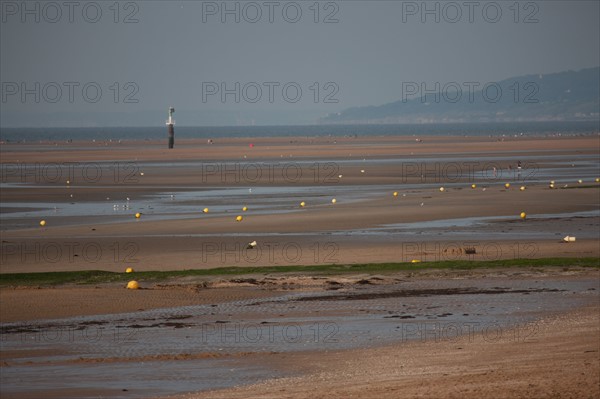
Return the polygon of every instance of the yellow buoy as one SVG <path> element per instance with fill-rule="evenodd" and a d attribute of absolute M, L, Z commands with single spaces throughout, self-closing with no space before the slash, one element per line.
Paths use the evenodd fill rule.
<path fill-rule="evenodd" d="M 334 197 L 331 201 L 334 205 L 337 201 Z"/>
<path fill-rule="evenodd" d="M 445 190 L 445 188 L 444 187 L 440 187 L 439 190 L 440 192 L 444 192 Z"/>
<path fill-rule="evenodd" d="M 129 281 L 126 288 L 129 289 L 138 289 L 139 287 L 139 285 L 137 281 L 133 280 L 131 281 Z"/>
<path fill-rule="evenodd" d="M 412 262 L 410 263 L 420 263 L 421 261 L 422 260 L 414 259 L 410 261 Z"/>
<path fill-rule="evenodd" d="M 393 192 L 393 196 L 396 197 L 398 196 L 398 192 Z"/>
<path fill-rule="evenodd" d="M 138 218 L 138 220 L 141 216 L 141 212 L 140 214 L 139 212 L 135 214 L 135 218 Z"/>
<path fill-rule="evenodd" d="M 551 182 L 550 180 L 550 184 L 553 184 L 551 185 L 555 184 L 555 182 L 553 179 Z"/>
<path fill-rule="evenodd" d="M 125 271 L 126 273 L 130 273 L 134 272 L 133 268 L 129 267 L 128 268 L 127 267 Z"/>
<path fill-rule="evenodd" d="M 245 205 L 242 209 L 243 212 L 244 210 L 244 212 L 248 210 L 248 209 Z"/>
<path fill-rule="evenodd" d="M 600 178 L 596 178 L 595 181 L 596 182 L 600 182 Z"/>
<path fill-rule="evenodd" d="M 506 189 L 509 189 L 510 187 L 510 183 L 506 183 L 505 186 Z"/>
<path fill-rule="evenodd" d="M 526 219 L 526 214 L 525 212 L 521 212 L 520 215 L 521 219 Z"/>
<path fill-rule="evenodd" d="M 526 189 L 526 187 L 525 186 L 521 186 L 520 189 L 520 191 L 525 191 Z"/>
<path fill-rule="evenodd" d="M 551 183 L 549 186 L 549 188 L 554 189 L 555 187 L 554 183 Z"/>
<path fill-rule="evenodd" d="M 300 207 L 304 207 L 305 206 L 305 202 L 304 201 L 300 203 Z"/>
<path fill-rule="evenodd" d="M 46 221 L 45 220 L 41 220 L 39 223 L 41 227 L 42 225 L 42 227 L 46 225 Z"/>
<path fill-rule="evenodd" d="M 209 212 L 209 208 L 204 208 L 203 211 L 203 213 L 208 213 Z"/>
<path fill-rule="evenodd" d="M 578 182 L 580 184 L 584 183 L 583 182 L 583 180 L 579 179 Z"/>
<path fill-rule="evenodd" d="M 239 214 L 236 218 L 237 223 L 238 222 L 241 222 L 243 219 L 244 218 L 240 215 Z"/>
<path fill-rule="evenodd" d="M 477 185 L 476 187 L 476 184 L 472 184 L 471 187 L 472 189 L 476 189 Z"/>

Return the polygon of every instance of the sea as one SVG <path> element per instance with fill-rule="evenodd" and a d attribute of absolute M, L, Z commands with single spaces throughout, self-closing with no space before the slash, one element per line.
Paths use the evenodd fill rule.
<path fill-rule="evenodd" d="M 518 136 L 596 135 L 600 133 L 600 121 L 545 121 L 543 122 L 467 123 L 411 124 L 318 125 L 264 126 L 175 126 L 175 134 L 177 138 L 188 139 L 200 139 L 274 137 L 350 137 L 373 136 Z M 152 126 L 150 127 L 134 127 L 30 128 L 0 128 L 0 141 L 5 142 L 76 141 L 154 140 L 166 138 L 167 130 L 165 126 Z"/>

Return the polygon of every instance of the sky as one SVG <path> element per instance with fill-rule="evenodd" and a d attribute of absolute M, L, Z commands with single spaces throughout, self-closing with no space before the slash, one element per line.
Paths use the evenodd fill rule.
<path fill-rule="evenodd" d="M 188 126 L 298 124 L 310 124 L 329 113 L 356 106 L 379 105 L 399 100 L 403 84 L 410 82 L 421 84 L 477 82 L 482 85 L 516 76 L 576 70 L 600 65 L 600 1 L 589 1 L 271 1 L 20 1 L 0 0 L 0 127 L 163 126 L 170 106 L 175 107 L 176 124 Z"/>

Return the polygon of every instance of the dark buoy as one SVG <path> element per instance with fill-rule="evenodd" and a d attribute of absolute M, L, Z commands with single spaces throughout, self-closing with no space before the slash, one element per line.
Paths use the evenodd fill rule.
<path fill-rule="evenodd" d="M 170 107 L 169 110 L 169 117 L 166 124 L 167 124 L 168 130 L 168 148 L 171 149 L 174 147 L 174 126 L 175 122 L 172 117 L 172 116 L 175 111 L 174 107 Z"/>

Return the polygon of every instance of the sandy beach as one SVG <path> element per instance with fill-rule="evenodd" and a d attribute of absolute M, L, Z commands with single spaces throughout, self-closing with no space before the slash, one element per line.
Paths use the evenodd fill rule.
<path fill-rule="evenodd" d="M 564 258 L 562 267 L 472 270 L 425 270 L 378 274 L 261 274 L 172 279 L 164 282 L 140 281 L 143 290 L 125 290 L 122 284 L 0 286 L 0 320 L 2 331 L 2 398 L 34 398 L 44 388 L 46 397 L 74 398 L 94 394 L 110 397 L 242 398 L 309 398 L 327 392 L 330 397 L 504 397 L 591 398 L 600 395 L 598 269 L 572 266 L 569 258 L 600 258 L 598 156 L 598 135 L 559 137 L 424 137 L 420 142 L 411 137 L 243 138 L 215 140 L 180 140 L 171 152 L 163 142 L 2 143 L 1 244 L 0 274 L 90 270 L 121 272 L 128 266 L 138 271 L 274 266 Z M 294 326 L 305 333 L 323 325 L 340 329 L 336 343 L 302 341 L 303 345 L 289 344 L 284 337 L 266 343 L 198 341 L 200 335 L 227 325 L 239 327 Z M 482 323 L 472 334 L 460 334 L 454 339 L 403 339 L 396 334 L 407 322 Z M 160 372 L 138 375 L 137 363 L 151 364 L 168 376 L 181 373 L 181 382 L 175 376 L 152 387 Z M 485 328 L 495 323 L 502 327 L 503 339 L 485 340 Z M 62 387 L 42 375 L 66 372 Z M 135 336 L 135 342 L 116 341 L 116 333 Z M 518 334 L 534 326 L 534 340 Z M 34 381 L 28 388 L 18 375 Z M 574 242 L 564 242 L 565 235 L 577 237 Z M 90 334 L 101 334 L 96 342 L 89 339 Z M 98 385 L 103 378 L 112 384 Z"/>
<path fill-rule="evenodd" d="M 180 1 L 0 1 L 0 399 L 600 399 L 600 1 Z"/>
<path fill-rule="evenodd" d="M 561 397 L 596 398 L 600 393 L 598 378 L 600 371 L 598 322 L 598 306 L 565 315 L 541 319 L 536 324 L 535 333 L 530 336 L 515 338 L 519 330 L 503 331 L 506 337 L 496 340 L 487 340 L 481 335 L 466 336 L 455 340 L 430 340 L 374 349 L 306 356 L 299 359 L 284 359 L 297 364 L 309 363 L 319 371 L 301 377 L 279 379 L 238 389 L 170 397 L 174 399 L 219 398 L 305 398 L 319 396 L 325 391 L 330 398 L 396 398 L 400 397 L 421 398 L 479 398 L 486 396 L 497 398 L 546 398 Z"/>

